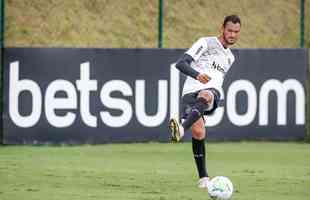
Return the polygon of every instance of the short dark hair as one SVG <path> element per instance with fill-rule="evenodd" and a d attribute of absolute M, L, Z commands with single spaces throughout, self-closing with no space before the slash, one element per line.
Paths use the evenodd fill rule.
<path fill-rule="evenodd" d="M 238 23 L 241 25 L 241 21 L 239 16 L 237 15 L 228 15 L 230 16 L 226 16 L 224 19 L 223 26 L 225 27 L 228 22 L 231 22 L 235 24 Z"/>

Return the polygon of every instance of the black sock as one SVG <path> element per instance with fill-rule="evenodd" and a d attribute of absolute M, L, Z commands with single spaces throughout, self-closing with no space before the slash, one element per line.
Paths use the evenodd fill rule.
<path fill-rule="evenodd" d="M 198 140 L 194 138 L 192 138 L 192 145 L 193 153 L 197 169 L 199 177 L 200 178 L 204 177 L 208 177 L 208 176 L 205 163 L 205 144 L 204 139 L 200 140 Z"/>
<path fill-rule="evenodd" d="M 204 112 L 208 107 L 208 105 L 205 99 L 203 98 L 198 98 L 196 103 L 192 108 L 190 113 L 186 120 L 182 123 L 182 125 L 185 131 L 189 129 L 203 114 Z"/>

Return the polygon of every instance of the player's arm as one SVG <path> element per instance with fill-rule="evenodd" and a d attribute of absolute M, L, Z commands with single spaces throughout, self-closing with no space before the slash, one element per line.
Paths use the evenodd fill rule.
<path fill-rule="evenodd" d="M 196 79 L 196 78 L 199 74 L 199 72 L 194 69 L 190 66 L 192 64 L 190 63 L 194 61 L 194 60 L 190 55 L 186 54 L 185 54 L 177 61 L 176 66 L 176 68 L 184 74 L 193 78 Z"/>
<path fill-rule="evenodd" d="M 185 54 L 177 61 L 176 66 L 176 68 L 184 74 L 193 78 L 203 83 L 207 83 L 210 79 L 210 77 L 205 74 L 201 74 L 190 66 L 192 61 L 194 61 L 193 57 L 187 54 Z"/>

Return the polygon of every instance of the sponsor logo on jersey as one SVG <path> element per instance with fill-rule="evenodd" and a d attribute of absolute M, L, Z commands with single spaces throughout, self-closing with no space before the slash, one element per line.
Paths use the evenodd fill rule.
<path fill-rule="evenodd" d="M 219 71 L 225 74 L 225 72 L 224 68 L 220 66 L 220 65 L 215 63 L 215 60 L 212 64 L 211 68 Z"/>

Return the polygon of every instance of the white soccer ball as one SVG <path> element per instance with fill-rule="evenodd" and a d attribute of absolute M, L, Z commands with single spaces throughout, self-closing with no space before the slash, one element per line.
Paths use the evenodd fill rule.
<path fill-rule="evenodd" d="M 222 176 L 217 176 L 213 178 L 212 178 L 208 186 L 208 192 L 211 198 L 215 200 L 229 200 L 231 197 L 233 193 L 233 185 L 229 178 Z"/>

